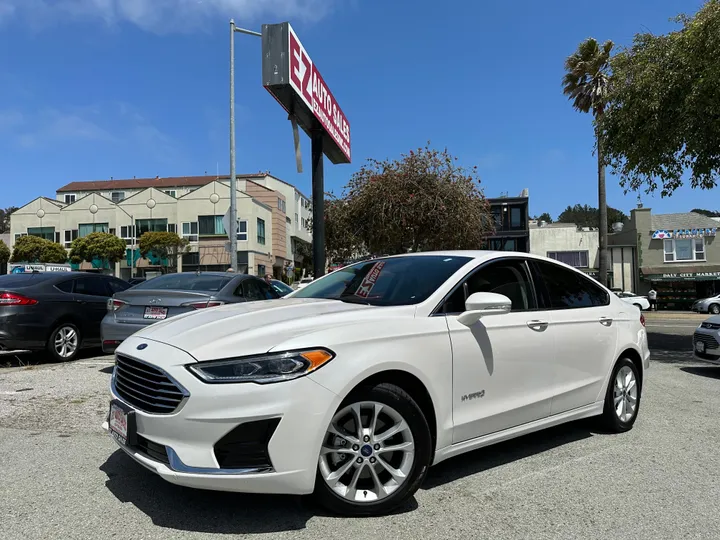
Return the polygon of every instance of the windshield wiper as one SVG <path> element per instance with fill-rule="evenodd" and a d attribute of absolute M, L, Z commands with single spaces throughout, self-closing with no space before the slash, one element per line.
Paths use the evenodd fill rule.
<path fill-rule="evenodd" d="M 355 304 L 368 305 L 373 305 L 366 300 L 363 300 L 353 296 L 341 296 L 339 297 L 334 297 L 329 299 L 338 300 L 342 302 Z"/>

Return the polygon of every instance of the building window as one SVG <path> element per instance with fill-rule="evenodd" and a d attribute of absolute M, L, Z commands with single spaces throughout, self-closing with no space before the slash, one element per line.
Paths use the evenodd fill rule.
<path fill-rule="evenodd" d="M 547 255 L 550 258 L 577 268 L 589 268 L 589 251 L 556 251 L 554 252 L 548 252 Z"/>
<path fill-rule="evenodd" d="M 247 225 L 248 225 L 246 220 L 240 220 L 238 223 L 238 229 L 237 240 L 240 241 L 247 241 L 248 239 L 247 229 L 248 229 Z"/>
<path fill-rule="evenodd" d="M 664 239 L 664 262 L 706 261 L 705 251 L 704 238 Z"/>
<path fill-rule="evenodd" d="M 121 226 L 120 231 L 121 231 L 120 236 L 126 243 L 126 245 L 133 245 L 135 231 L 134 230 L 134 226 Z"/>
<path fill-rule="evenodd" d="M 69 248 L 70 248 L 73 241 L 78 238 L 78 231 L 77 229 L 74 229 L 70 230 L 65 230 L 64 233 L 64 247 Z"/>
<path fill-rule="evenodd" d="M 27 235 L 39 237 L 50 241 L 54 241 L 55 237 L 55 231 L 54 227 L 31 227 L 27 229 Z"/>
<path fill-rule="evenodd" d="M 196 266 L 200 264 L 199 252 L 192 252 L 188 253 L 184 253 L 182 256 L 182 262 L 183 266 Z"/>
<path fill-rule="evenodd" d="M 123 192 L 111 192 L 111 198 L 112 202 L 117 204 L 118 203 L 125 199 L 125 193 Z"/>
<path fill-rule="evenodd" d="M 165 190 L 164 192 L 168 195 L 172 197 L 176 198 L 176 190 Z"/>
<path fill-rule="evenodd" d="M 60 232 L 58 231 L 56 231 L 54 237 L 55 235 L 54 242 L 59 244 L 60 242 Z"/>
<path fill-rule="evenodd" d="M 102 232 L 107 233 L 109 229 L 109 223 L 91 223 L 89 224 L 79 224 L 79 237 L 84 237 L 94 232 Z"/>
<path fill-rule="evenodd" d="M 182 230 L 182 237 L 186 239 L 191 242 L 198 242 L 198 222 L 183 222 L 181 232 Z"/>
<path fill-rule="evenodd" d="M 140 238 L 144 233 L 149 232 L 168 232 L 168 226 L 167 219 L 145 219 L 143 220 L 136 220 L 137 234 Z"/>
<path fill-rule="evenodd" d="M 172 223 L 169 223 L 167 226 L 167 232 L 176 233 L 177 231 L 176 224 Z"/>
<path fill-rule="evenodd" d="M 258 268 L 258 276 L 264 277 L 266 273 L 266 266 L 264 265 L 260 265 L 259 263 Z"/>
<path fill-rule="evenodd" d="M 510 207 L 510 228 L 515 229 L 523 228 L 522 209 L 519 207 Z"/>
<path fill-rule="evenodd" d="M 221 236 L 226 234 L 224 228 L 222 221 L 223 216 L 218 215 L 216 216 L 199 216 L 198 218 L 199 236 Z"/>
<path fill-rule="evenodd" d="M 263 219 L 257 218 L 257 242 L 262 245 L 265 245 L 265 222 Z"/>
<path fill-rule="evenodd" d="M 18 233 L 20 234 L 15 234 L 15 241 L 22 237 L 27 236 L 27 234 L 25 233 Z"/>
<path fill-rule="evenodd" d="M 71 204 L 75 202 L 76 200 L 76 195 L 74 194 L 67 194 L 65 195 L 64 196 L 64 202 L 67 204 Z"/>
<path fill-rule="evenodd" d="M 286 201 L 282 199 L 278 198 L 278 208 L 281 212 L 286 213 Z"/>

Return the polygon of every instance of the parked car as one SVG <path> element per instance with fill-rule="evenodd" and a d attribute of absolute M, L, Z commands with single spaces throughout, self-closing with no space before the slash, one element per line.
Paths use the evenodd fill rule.
<path fill-rule="evenodd" d="M 710 313 L 716 315 L 720 314 L 720 294 L 706 298 L 700 299 L 693 303 L 692 307 L 692 311 L 702 313 Z"/>
<path fill-rule="evenodd" d="M 143 329 L 119 345 L 111 385 L 112 399 L 105 427 L 123 450 L 147 468 L 175 484 L 206 489 L 256 493 L 315 494 L 319 501 L 334 512 L 350 515 L 385 514 L 404 502 L 420 487 L 430 466 L 465 452 L 575 419 L 597 416 L 610 432 L 631 430 L 638 413 L 645 373 L 650 359 L 643 314 L 628 309 L 625 303 L 585 273 L 551 259 L 523 253 L 454 251 L 400 255 L 360 262 L 326 275 L 281 300 L 222 306 L 173 318 Z"/>
<path fill-rule="evenodd" d="M 224 304 L 281 298 L 275 289 L 256 276 L 223 272 L 183 272 L 163 275 L 147 280 L 128 289 L 108 300 L 106 305 L 107 313 L 102 320 L 101 330 L 103 352 L 111 354 L 122 341 L 143 327 L 185 313 L 206 308 L 219 306 Z"/>
<path fill-rule="evenodd" d="M 289 294 L 294 291 L 294 289 L 280 280 L 272 279 L 271 282 L 272 287 L 276 290 L 280 297 L 287 296 L 285 295 Z"/>
<path fill-rule="evenodd" d="M 641 296 L 634 293 L 627 291 L 622 292 L 616 292 L 617 296 L 623 300 L 634 305 L 640 309 L 641 311 L 650 309 L 650 304 L 649 299 L 645 296 Z"/>
<path fill-rule="evenodd" d="M 695 331 L 693 337 L 693 351 L 696 358 L 720 365 L 720 316 L 712 316 L 701 323 Z"/>
<path fill-rule="evenodd" d="M 100 325 L 105 314 L 108 297 L 128 289 L 129 283 L 111 276 L 79 272 L 38 273 L 14 274 L 0 276 L 0 348 L 11 350 L 46 350 L 58 361 L 72 361 L 83 347 L 100 346 Z"/>
<path fill-rule="evenodd" d="M 128 282 L 130 286 L 134 286 L 145 281 L 146 281 L 147 278 L 143 277 L 134 277 L 130 279 L 129 278 Z"/>

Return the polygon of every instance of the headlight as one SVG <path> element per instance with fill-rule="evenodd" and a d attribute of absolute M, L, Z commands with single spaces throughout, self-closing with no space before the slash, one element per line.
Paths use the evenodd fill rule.
<path fill-rule="evenodd" d="M 273 353 L 257 356 L 236 358 L 203 362 L 186 366 L 192 373 L 206 383 L 236 383 L 251 382 L 264 384 L 284 381 L 293 379 L 303 376 L 316 370 L 334 358 L 335 354 L 331 351 L 322 348 L 316 349 Z"/>

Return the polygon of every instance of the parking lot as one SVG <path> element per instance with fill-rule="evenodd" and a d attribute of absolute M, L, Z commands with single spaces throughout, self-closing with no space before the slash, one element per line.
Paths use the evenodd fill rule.
<path fill-rule="evenodd" d="M 32 365 L 0 368 L 0 498 L 4 501 L 0 537 L 9 539 L 54 538 L 225 538 L 237 535 L 264 535 L 275 538 L 495 538 L 716 538 L 720 525 L 720 369 L 692 359 L 690 335 L 703 316 L 648 313 L 647 318 L 653 356 L 635 429 L 623 435 L 609 435 L 596 431 L 591 421 L 576 422 L 452 459 L 433 469 L 412 504 L 394 516 L 353 520 L 322 514 L 307 498 L 245 495 L 196 491 L 167 484 L 126 457 L 100 428 L 107 410 L 112 357 L 87 354 L 74 363 L 52 365 L 32 360 Z"/>

